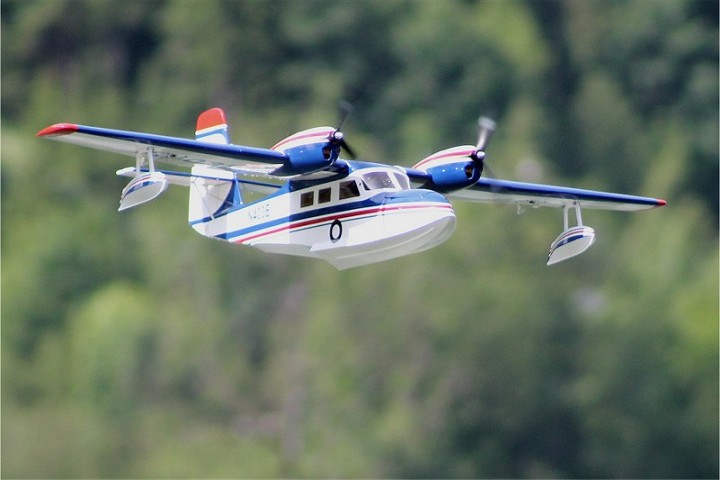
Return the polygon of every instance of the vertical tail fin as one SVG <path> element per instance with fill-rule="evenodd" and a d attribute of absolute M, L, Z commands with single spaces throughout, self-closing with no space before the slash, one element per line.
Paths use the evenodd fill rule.
<path fill-rule="evenodd" d="M 235 207 L 244 204 L 237 180 L 232 172 L 199 165 L 195 165 L 192 169 L 192 178 L 190 186 L 188 221 L 193 228 L 200 233 L 207 236 L 214 236 L 219 232 L 209 230 L 209 223 L 225 215 Z"/>
<path fill-rule="evenodd" d="M 210 143 L 223 144 L 230 144 L 228 132 L 228 127 L 225 112 L 220 108 L 215 107 L 205 111 L 200 114 L 197 120 L 196 131 L 196 140 Z"/>

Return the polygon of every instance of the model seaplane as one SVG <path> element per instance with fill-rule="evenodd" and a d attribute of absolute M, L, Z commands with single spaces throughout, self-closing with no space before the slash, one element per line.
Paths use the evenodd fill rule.
<path fill-rule="evenodd" d="M 121 193 L 119 210 L 126 210 L 156 199 L 171 185 L 189 187 L 189 225 L 206 237 L 255 247 L 267 252 L 323 259 L 340 270 L 383 261 L 430 249 L 448 239 L 454 231 L 456 219 L 450 200 L 477 202 L 516 204 L 519 210 L 525 207 L 555 207 L 563 210 L 563 231 L 551 245 L 547 261 L 548 266 L 586 251 L 595 241 L 595 231 L 582 223 L 581 208 L 629 211 L 649 209 L 666 205 L 659 199 L 482 177 L 488 141 L 495 127 L 493 120 L 481 116 L 478 143 L 441 150 L 409 167 L 340 159 L 343 149 L 354 158 L 340 128 L 349 110 L 344 111 L 336 127 L 318 127 L 295 133 L 268 149 L 231 144 L 224 110 L 213 108 L 199 114 L 194 140 L 167 136 L 63 123 L 53 125 L 40 131 L 37 136 L 135 157 L 135 165 L 117 171 L 117 175 L 133 178 Z M 186 167 L 183 171 L 157 169 L 157 162 Z M 570 212 L 575 212 L 575 223 L 570 225 Z"/>

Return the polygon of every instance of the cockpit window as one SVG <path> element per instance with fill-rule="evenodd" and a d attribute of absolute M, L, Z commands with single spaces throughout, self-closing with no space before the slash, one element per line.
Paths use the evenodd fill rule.
<path fill-rule="evenodd" d="M 397 188 L 390 177 L 386 172 L 370 172 L 362 176 L 363 182 L 367 190 L 371 190 L 387 188 Z"/>
<path fill-rule="evenodd" d="M 360 194 L 358 186 L 355 180 L 340 182 L 339 197 L 340 200 L 359 196 Z"/>
<path fill-rule="evenodd" d="M 410 187 L 409 180 L 407 176 L 400 173 L 394 172 L 393 173 L 401 189 L 406 190 L 410 189 Z"/>

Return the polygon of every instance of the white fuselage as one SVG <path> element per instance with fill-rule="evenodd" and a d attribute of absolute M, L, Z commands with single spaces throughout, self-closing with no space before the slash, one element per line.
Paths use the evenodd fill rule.
<path fill-rule="evenodd" d="M 267 252 L 319 258 L 324 259 L 340 270 L 390 259 L 429 249 L 448 239 L 454 231 L 455 215 L 451 205 L 442 195 L 429 190 L 411 189 L 406 175 L 389 167 L 357 170 L 340 179 L 295 189 L 285 188 L 266 198 L 196 222 L 191 222 L 194 228 L 204 235 L 240 244 L 250 245 Z"/>

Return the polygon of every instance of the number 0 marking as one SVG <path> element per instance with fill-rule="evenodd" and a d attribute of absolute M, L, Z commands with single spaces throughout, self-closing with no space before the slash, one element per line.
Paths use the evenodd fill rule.
<path fill-rule="evenodd" d="M 330 226 L 329 235 L 332 242 L 338 241 L 342 237 L 343 229 L 342 224 L 339 219 L 335 219 L 333 223 Z"/>

